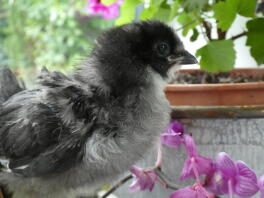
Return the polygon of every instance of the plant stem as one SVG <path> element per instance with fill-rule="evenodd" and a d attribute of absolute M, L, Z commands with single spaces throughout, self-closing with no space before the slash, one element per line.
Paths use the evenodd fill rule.
<path fill-rule="evenodd" d="M 206 34 L 203 29 L 203 26 L 200 24 L 199 26 L 201 30 L 201 33 L 204 38 L 204 39 L 208 44 L 209 40 Z"/>
<path fill-rule="evenodd" d="M 208 42 L 210 40 L 206 32 L 205 33 L 203 29 L 204 25 L 203 27 L 203 22 L 205 21 L 202 17 L 195 12 L 194 11 L 194 16 L 198 19 L 196 20 L 200 22 L 199 27 L 200 25 L 202 35 L 203 35 L 206 42 Z"/>
<path fill-rule="evenodd" d="M 106 198 L 115 191 L 121 186 L 134 177 L 130 174 L 131 175 L 129 175 L 125 177 L 116 184 L 105 193 L 101 198 Z"/>
<path fill-rule="evenodd" d="M 158 147 L 158 150 L 156 163 L 155 166 L 156 168 L 160 168 L 162 163 L 162 145 L 160 140 Z"/>
<path fill-rule="evenodd" d="M 224 40 L 226 37 L 226 33 L 228 32 L 224 31 L 223 31 L 219 28 L 217 28 L 218 40 Z"/>
<path fill-rule="evenodd" d="M 211 32 L 212 26 L 210 22 L 203 20 L 202 23 L 205 29 L 205 32 L 207 37 L 209 41 L 212 41 Z"/>
<path fill-rule="evenodd" d="M 233 36 L 229 39 L 234 40 L 235 40 L 241 37 L 246 35 L 248 33 L 245 31 L 237 35 Z"/>
<path fill-rule="evenodd" d="M 169 180 L 165 174 L 163 173 L 161 169 L 157 168 L 155 169 L 154 170 L 154 171 L 160 180 L 165 184 L 166 188 L 169 188 L 173 190 L 178 190 L 180 187 Z"/>
<path fill-rule="evenodd" d="M 179 189 L 179 186 L 170 181 L 167 177 L 162 171 L 160 168 L 152 168 L 154 169 L 150 169 L 155 172 L 157 176 L 160 180 L 161 181 L 165 184 L 166 188 L 171 188 L 169 189 L 175 190 Z M 99 198 L 106 198 L 120 187 L 128 181 L 134 177 L 130 174 L 122 179 L 116 184 L 111 188 L 102 196 Z"/>

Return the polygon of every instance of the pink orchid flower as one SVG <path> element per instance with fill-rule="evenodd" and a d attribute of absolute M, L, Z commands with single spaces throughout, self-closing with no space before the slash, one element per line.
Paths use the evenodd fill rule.
<path fill-rule="evenodd" d="M 147 189 L 150 191 L 152 191 L 154 187 L 155 182 L 157 178 L 157 176 L 152 170 L 146 171 L 138 167 L 134 166 L 133 165 L 130 169 L 130 170 L 132 174 L 135 179 L 133 183 L 131 184 L 129 188 L 131 192 L 135 192 L 141 190 L 143 190 L 142 191 Z"/>
<path fill-rule="evenodd" d="M 184 128 L 183 128 L 182 124 L 176 121 L 175 121 L 171 123 L 165 133 L 164 132 L 161 138 L 162 143 L 170 147 L 176 147 L 176 148 L 180 146 L 181 145 L 183 141 L 182 136 L 184 132 Z"/>
<path fill-rule="evenodd" d="M 178 190 L 171 194 L 169 198 L 185 198 L 183 197 L 190 198 L 214 198 L 214 195 L 211 193 L 206 191 L 204 187 L 199 183 L 196 183 L 192 186 L 188 186 L 184 188 Z"/>
<path fill-rule="evenodd" d="M 216 161 L 216 171 L 212 177 L 210 182 L 208 184 L 208 189 L 216 194 L 222 195 L 225 194 L 229 195 L 229 198 L 233 198 L 235 194 L 241 197 L 250 197 L 257 193 L 259 189 L 257 181 L 257 177 L 254 171 L 251 170 L 244 162 L 240 161 L 235 162 L 225 153 L 223 152 L 218 154 Z"/>
<path fill-rule="evenodd" d="M 198 151 L 195 143 L 192 136 L 190 135 L 184 135 L 184 143 L 186 150 L 188 154 L 188 159 L 185 161 L 184 166 L 181 172 L 180 176 L 180 180 L 184 180 L 191 177 L 196 178 L 197 181 L 199 181 L 199 176 L 204 174 L 206 175 L 211 174 L 214 168 L 214 164 L 212 159 L 198 155 Z"/>
<path fill-rule="evenodd" d="M 105 19 L 110 19 L 115 18 L 119 16 L 119 8 L 123 1 L 124 0 L 118 0 L 110 5 L 106 5 L 102 4 L 100 0 L 89 0 L 89 4 L 87 5 L 85 9 L 89 14 L 94 15 L 103 15 L 101 16 Z"/>

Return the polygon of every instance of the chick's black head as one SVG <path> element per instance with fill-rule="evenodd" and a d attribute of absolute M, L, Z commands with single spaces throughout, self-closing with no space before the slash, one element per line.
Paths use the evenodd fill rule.
<path fill-rule="evenodd" d="M 108 74 L 104 76 L 110 81 L 113 80 L 117 83 L 131 84 L 142 83 L 144 77 L 149 69 L 152 69 L 166 79 L 169 69 L 176 65 L 197 63 L 196 59 L 184 49 L 182 42 L 170 27 L 161 22 L 153 20 L 148 21 L 134 23 L 114 28 L 106 32 L 98 39 L 97 44 L 93 52 L 102 66 L 101 71 Z"/>
<path fill-rule="evenodd" d="M 140 36 L 140 40 L 135 46 L 137 54 L 139 59 L 143 60 L 146 65 L 150 66 L 157 72 L 164 77 L 167 77 L 168 71 L 172 66 L 184 64 L 192 64 L 197 63 L 196 59 L 190 54 L 185 50 L 183 44 L 173 30 L 168 26 L 158 21 L 146 21 L 137 24 L 133 24 L 130 26 L 137 26 L 139 27 L 137 32 Z"/>

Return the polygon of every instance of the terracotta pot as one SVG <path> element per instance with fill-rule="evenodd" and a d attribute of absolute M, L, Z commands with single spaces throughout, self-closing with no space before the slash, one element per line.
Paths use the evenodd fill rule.
<path fill-rule="evenodd" d="M 240 83 L 218 84 L 171 84 L 167 85 L 165 92 L 167 97 L 170 102 L 172 106 L 235 106 L 264 105 L 264 82 L 251 82 L 247 83 Z M 235 69 L 230 72 L 230 75 L 234 76 L 238 74 L 248 76 L 264 77 L 264 68 L 248 68 L 246 69 Z M 181 70 L 181 72 L 187 72 L 196 73 L 202 70 L 194 69 L 192 70 Z"/>

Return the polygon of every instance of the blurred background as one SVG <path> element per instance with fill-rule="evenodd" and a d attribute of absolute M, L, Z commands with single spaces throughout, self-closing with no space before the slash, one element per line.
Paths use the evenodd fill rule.
<path fill-rule="evenodd" d="M 208 43 L 208 39 L 203 35 L 206 31 L 206 27 L 199 27 L 199 23 L 191 21 L 193 16 L 203 16 L 206 11 L 206 18 L 207 22 L 213 24 L 215 19 L 211 10 L 217 12 L 212 8 L 216 3 L 232 1 L 233 0 L 142 0 L 44 0 L 0 0 L 0 67 L 8 66 L 30 86 L 40 69 L 44 66 L 52 70 L 58 70 L 67 72 L 75 66 L 88 55 L 93 45 L 94 40 L 103 30 L 117 25 L 121 25 L 132 21 L 153 18 L 166 22 L 173 26 L 179 34 L 187 49 L 194 54 L 200 48 Z M 250 55 L 250 47 L 245 45 L 247 37 L 242 37 L 234 41 L 234 48 L 236 52 L 235 61 L 231 67 L 253 67 L 260 66 L 262 62 L 256 62 L 254 58 Z M 247 21 L 252 19 L 252 14 L 240 12 L 240 15 L 235 15 L 226 35 L 231 37 L 245 31 Z M 256 0 L 246 0 L 255 4 L 246 6 L 255 6 L 253 11 L 255 12 Z M 217 32 L 211 31 L 212 37 L 216 36 Z M 199 66 L 190 66 L 196 68 Z"/>
<path fill-rule="evenodd" d="M 81 59 L 88 55 L 95 39 L 101 31 L 114 25 L 114 19 L 105 20 L 99 16 L 89 16 L 85 8 L 88 2 L 84 0 L 21 0 L 0 0 L 0 67 L 8 66 L 19 76 L 26 80 L 26 84 L 31 84 L 32 81 L 43 66 L 53 70 L 58 70 L 66 72 L 80 62 Z"/>

